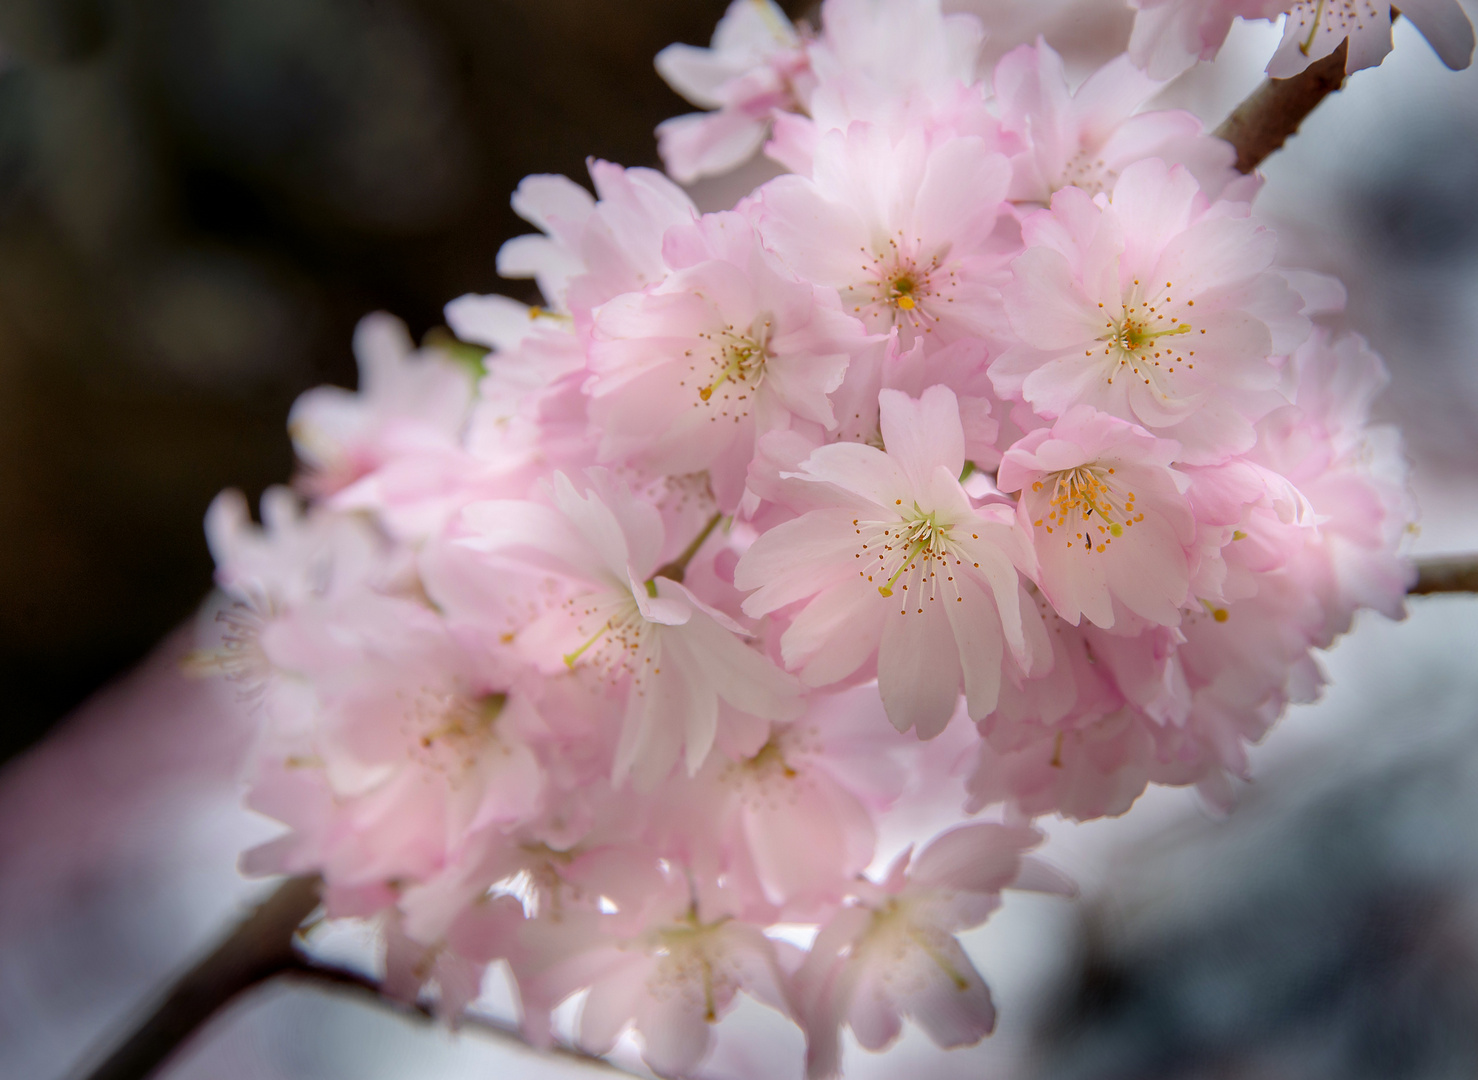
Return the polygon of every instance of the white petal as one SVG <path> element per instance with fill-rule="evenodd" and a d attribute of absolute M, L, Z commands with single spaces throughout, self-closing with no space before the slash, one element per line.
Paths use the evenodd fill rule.
<path fill-rule="evenodd" d="M 878 657 L 879 691 L 890 721 L 900 732 L 914 728 L 921 739 L 933 738 L 943 731 L 958 704 L 962 671 L 958 651 L 948 616 L 937 610 L 946 600 L 931 601 L 900 591 L 888 602 L 906 606 L 906 614 L 898 614 L 898 608 L 891 608 L 884 621 Z"/>
<path fill-rule="evenodd" d="M 880 427 L 888 457 L 898 463 L 910 480 L 916 497 L 929 488 L 936 469 L 942 466 L 954 477 L 959 477 L 964 465 L 964 437 L 956 395 L 947 386 L 935 385 L 926 389 L 917 402 L 899 390 L 883 389 L 879 396 Z"/>
<path fill-rule="evenodd" d="M 944 602 L 954 634 L 963 671 L 969 717 L 979 721 L 995 709 L 999 693 L 1004 650 L 1000 619 L 993 602 L 973 581 L 962 575 L 956 575 L 960 598 L 948 597 Z"/>

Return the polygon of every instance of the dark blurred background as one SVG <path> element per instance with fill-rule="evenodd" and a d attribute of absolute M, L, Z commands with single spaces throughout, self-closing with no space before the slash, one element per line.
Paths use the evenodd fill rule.
<path fill-rule="evenodd" d="M 687 108 L 653 73 L 652 56 L 672 40 L 707 42 L 724 0 L 653 0 L 619 5 L 578 0 L 4 0 L 0 7 L 0 535 L 0 679 L 9 708 L 0 730 L 0 761 L 30 743 L 98 686 L 130 666 L 194 609 L 211 584 L 201 516 L 217 490 L 236 485 L 253 498 L 292 471 L 284 418 L 295 395 L 320 382 L 355 385 L 350 333 L 360 315 L 379 308 L 399 314 L 417 337 L 440 322 L 442 303 L 465 292 L 503 288 L 492 269 L 500 242 L 523 230 L 507 201 L 522 175 L 550 171 L 581 177 L 587 154 L 633 164 L 655 164 L 654 124 Z"/>

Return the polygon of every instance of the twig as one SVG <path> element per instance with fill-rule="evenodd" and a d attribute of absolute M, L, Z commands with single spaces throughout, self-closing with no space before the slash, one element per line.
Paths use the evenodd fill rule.
<path fill-rule="evenodd" d="M 91 1080 L 141 1080 L 151 1074 L 176 1051 L 194 1031 L 239 993 L 297 964 L 292 936 L 319 903 L 319 880 L 315 877 L 289 879 L 268 897 L 211 952 L 175 982 L 151 1013 L 99 1066 L 82 1075 Z"/>
<path fill-rule="evenodd" d="M 1409 590 L 1409 594 L 1420 595 L 1460 592 L 1478 592 L 1478 556 L 1450 556 L 1417 561 L 1418 577 L 1416 583 Z"/>
<path fill-rule="evenodd" d="M 1214 134 L 1232 144 L 1237 153 L 1236 168 L 1243 173 L 1249 173 L 1297 132 L 1302 122 L 1327 95 L 1340 89 L 1344 83 L 1348 46 L 1346 39 L 1328 56 L 1311 64 L 1302 73 L 1286 79 L 1268 79 L 1229 115 Z"/>

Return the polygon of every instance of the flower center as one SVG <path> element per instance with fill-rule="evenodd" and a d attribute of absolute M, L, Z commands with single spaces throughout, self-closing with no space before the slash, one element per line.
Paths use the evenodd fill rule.
<path fill-rule="evenodd" d="M 1070 186 L 1079 188 L 1092 196 L 1110 189 L 1119 176 L 1116 171 L 1108 169 L 1103 158 L 1097 156 L 1097 152 L 1081 149 L 1064 164 L 1059 184 L 1053 186 L 1054 191 Z"/>
<path fill-rule="evenodd" d="M 715 932 L 729 921 L 728 916 L 711 923 L 700 922 L 696 910 L 690 908 L 686 918 L 676 925 L 661 929 L 652 934 L 648 944 L 661 958 L 648 976 L 647 989 L 653 998 L 660 1001 L 675 996 L 688 998 L 696 1003 L 700 996 L 705 1022 L 716 1023 L 719 1005 L 732 998 L 739 988 L 740 977 L 724 945 Z"/>
<path fill-rule="evenodd" d="M 879 252 L 860 251 L 866 260 L 861 267 L 867 280 L 850 295 L 854 313 L 861 313 L 865 308 L 886 315 L 890 322 L 906 322 L 918 329 L 925 320 L 932 321 L 938 317 L 928 309 L 928 302 L 942 300 L 941 292 L 953 284 L 955 273 L 942 267 L 942 252 L 926 260 L 917 252 L 922 242 L 916 239 L 911 245 L 904 244 L 901 232 L 897 238 L 890 238 L 885 249 Z"/>
<path fill-rule="evenodd" d="M 1113 477 L 1116 469 L 1100 464 L 1080 466 L 1053 474 L 1044 481 L 1032 483 L 1032 491 L 1037 497 L 1039 515 L 1033 523 L 1050 534 L 1073 531 L 1067 545 L 1104 553 L 1114 538 L 1119 538 L 1136 523 L 1143 521 L 1144 514 L 1135 510 L 1135 493 L 1131 491 L 1121 494 Z M 1046 492 L 1045 505 L 1039 498 Z"/>
<path fill-rule="evenodd" d="M 496 723 L 508 697 L 502 693 L 473 697 L 452 693 L 426 691 L 418 697 L 411 708 L 410 723 L 413 729 L 415 756 L 429 768 L 448 775 L 459 774 L 475 765 L 480 755 L 497 744 Z"/>
<path fill-rule="evenodd" d="M 930 959 L 960 992 L 968 991 L 970 982 L 950 955 L 950 935 L 937 926 L 915 917 L 914 906 L 902 897 L 891 897 L 882 905 L 873 909 L 871 923 L 856 947 L 857 952 L 871 954 L 874 963 L 891 959 L 896 964 L 904 963 L 911 948 L 917 948 Z"/>
<path fill-rule="evenodd" d="M 732 324 L 717 332 L 699 334 L 713 349 L 706 358 L 708 366 L 700 372 L 701 359 L 694 359 L 693 351 L 689 352 L 690 370 L 695 378 L 702 381 L 698 388 L 694 408 L 709 407 L 711 420 L 732 416 L 736 423 L 749 413 L 753 396 L 763 383 L 769 358 L 767 347 L 771 324 L 767 316 L 758 316 L 748 331 L 740 333 Z M 685 378 L 680 385 L 689 385 Z"/>
<path fill-rule="evenodd" d="M 910 516 L 891 521 L 853 521 L 854 529 L 861 542 L 855 557 L 863 563 L 858 575 L 875 584 L 881 597 L 890 598 L 897 592 L 912 594 L 916 614 L 923 614 L 925 602 L 934 602 L 942 592 L 963 603 L 954 571 L 964 566 L 963 555 L 951 535 L 952 524 L 938 520 L 937 512 L 924 512 L 915 504 Z M 908 614 L 910 600 L 904 596 L 899 614 Z"/>
<path fill-rule="evenodd" d="M 583 661 L 614 682 L 629 673 L 639 685 L 649 667 L 655 674 L 661 669 L 654 667 L 653 628 L 642 615 L 631 592 L 623 591 L 602 594 L 588 594 L 567 600 L 564 607 L 575 618 L 578 635 L 585 639 L 581 645 L 562 657 L 568 669 L 573 670 Z M 655 585 L 648 583 L 648 593 L 654 593 Z"/>
<path fill-rule="evenodd" d="M 1194 369 L 1195 350 L 1183 350 L 1177 339 L 1193 333 L 1193 328 L 1181 315 L 1168 313 L 1173 310 L 1172 282 L 1166 281 L 1164 290 L 1149 298 L 1142 298 L 1140 282 L 1136 280 L 1130 295 L 1123 303 L 1119 317 L 1105 316 L 1104 331 L 1097 339 L 1104 344 L 1103 355 L 1109 358 L 1107 380 L 1111 385 L 1116 374 L 1126 367 L 1147 385 L 1155 386 L 1166 397 L 1164 377 L 1181 364 Z M 1186 307 L 1193 306 L 1194 301 L 1186 301 Z M 1093 355 L 1090 348 L 1084 355 Z"/>

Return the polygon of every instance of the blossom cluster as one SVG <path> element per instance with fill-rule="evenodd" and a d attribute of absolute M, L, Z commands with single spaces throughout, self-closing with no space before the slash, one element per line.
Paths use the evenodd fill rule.
<path fill-rule="evenodd" d="M 683 180 L 732 168 L 762 148 L 779 171 L 729 210 L 703 213 L 668 175 L 592 160 L 589 188 L 559 175 L 527 177 L 512 202 L 536 231 L 503 246 L 498 272 L 536 282 L 542 304 L 469 294 L 445 308 L 456 342 L 417 346 L 390 315 L 367 317 L 355 337 L 361 388 L 310 391 L 290 415 L 301 480 L 264 496 L 260 527 L 232 491 L 214 503 L 206 525 L 224 597 L 213 656 L 260 718 L 248 802 L 288 830 L 244 860 L 250 872 L 322 875 L 329 915 L 377 917 L 388 938 L 389 981 L 409 994 L 431 983 L 449 1014 L 476 996 L 487 964 L 507 964 L 531 1041 L 549 1040 L 552 1010 L 584 991 L 576 1038 L 596 1054 L 634 1027 L 649 1065 L 664 1076 L 691 1073 L 741 991 L 800 1025 L 813 1079 L 839 1072 L 843 1028 L 876 1051 L 910 1018 L 944 1048 L 977 1042 L 994 1024 L 990 994 L 956 935 L 985 921 L 1008 887 L 1070 892 L 1062 876 L 1031 857 L 1041 814 L 1082 820 L 1125 812 L 1148 784 L 1192 785 L 1223 807 L 1248 769 L 1246 747 L 1322 682 L 1315 659 L 1365 606 L 1399 618 L 1411 571 L 1398 549 L 1411 520 L 1397 435 L 1367 421 L 1385 372 L 1364 341 L 1325 325 L 1344 300 L 1338 282 L 1278 264 L 1275 235 L 1252 215 L 1258 180 L 1235 172 L 1233 151 L 1187 112 L 1143 110 L 1161 84 L 1123 55 L 1070 89 L 1060 57 L 1041 40 L 978 70 L 983 23 L 927 0 L 826 0 L 818 30 L 793 26 L 769 0 L 735 0 L 708 49 L 672 45 L 658 71 L 705 111 L 663 123 L 658 136 L 671 175 Z M 930 813 L 955 823 L 916 850 L 883 851 L 884 826 Z"/>

